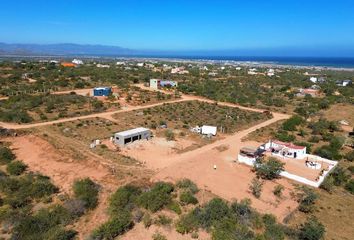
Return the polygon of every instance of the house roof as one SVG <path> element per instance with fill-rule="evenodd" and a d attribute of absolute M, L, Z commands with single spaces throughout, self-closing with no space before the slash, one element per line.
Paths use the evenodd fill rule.
<path fill-rule="evenodd" d="M 141 132 L 150 131 L 149 129 L 141 127 L 133 129 L 132 129 L 116 133 L 116 134 L 125 137 L 123 136 L 128 136 L 136 134 Z"/>
<path fill-rule="evenodd" d="M 304 146 L 299 146 L 292 143 L 283 142 L 278 140 L 273 140 L 272 142 L 277 144 L 285 146 L 292 149 L 296 149 L 301 150 L 307 148 Z"/>

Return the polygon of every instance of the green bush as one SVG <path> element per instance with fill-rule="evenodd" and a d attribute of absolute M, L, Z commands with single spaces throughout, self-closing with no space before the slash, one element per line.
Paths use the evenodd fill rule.
<path fill-rule="evenodd" d="M 285 121 L 282 125 L 282 128 L 287 131 L 295 131 L 297 130 L 297 126 L 301 125 L 304 121 L 305 120 L 301 117 L 297 115 L 295 115 Z"/>
<path fill-rule="evenodd" d="M 192 213 L 188 213 L 190 214 L 182 215 L 181 217 L 176 224 L 176 231 L 182 234 L 186 234 L 198 230 L 199 224 L 197 217 Z"/>
<path fill-rule="evenodd" d="M 27 165 L 20 161 L 13 161 L 7 164 L 7 169 L 6 169 L 9 174 L 12 175 L 20 175 L 27 169 Z"/>
<path fill-rule="evenodd" d="M 73 185 L 73 190 L 75 198 L 79 199 L 85 202 L 85 207 L 89 209 L 92 209 L 96 207 L 98 202 L 98 185 L 88 178 L 87 178 L 80 180 L 76 180 Z"/>
<path fill-rule="evenodd" d="M 283 186 L 278 184 L 278 185 L 275 186 L 273 190 L 273 194 L 278 197 L 281 197 L 282 195 L 282 191 L 283 193 L 284 188 Z"/>
<path fill-rule="evenodd" d="M 66 209 L 58 205 L 54 206 L 46 209 L 42 209 L 38 211 L 35 215 L 27 215 L 20 219 L 19 223 L 14 226 L 13 233 L 13 239 L 22 239 L 26 240 L 26 239 L 30 240 L 35 239 L 47 239 L 48 233 L 54 230 L 52 229 L 67 225 L 73 221 L 70 215 L 66 210 Z"/>
<path fill-rule="evenodd" d="M 163 226 L 170 225 L 171 225 L 172 221 L 172 219 L 164 215 L 158 215 L 157 219 L 154 220 L 155 224 Z"/>
<path fill-rule="evenodd" d="M 256 198 L 260 198 L 263 186 L 262 180 L 261 182 L 256 176 L 255 178 L 253 178 L 250 185 L 249 184 L 249 188 L 251 192 Z"/>
<path fill-rule="evenodd" d="M 308 219 L 302 226 L 300 230 L 299 239 L 304 240 L 318 240 L 322 239 L 325 233 L 325 228 L 316 218 L 312 217 L 313 218 Z"/>
<path fill-rule="evenodd" d="M 173 131 L 169 129 L 165 131 L 165 136 L 167 141 L 171 141 L 175 140 L 175 135 Z"/>
<path fill-rule="evenodd" d="M 333 181 L 334 185 L 339 186 L 341 186 L 347 183 L 347 182 L 350 178 L 351 177 L 349 173 L 342 167 L 336 167 L 330 175 L 333 179 Z"/>
<path fill-rule="evenodd" d="M 354 179 L 352 179 L 345 185 L 345 189 L 351 193 L 352 194 L 354 194 Z"/>
<path fill-rule="evenodd" d="M 7 164 L 14 160 L 16 157 L 9 148 L 8 148 L 4 146 L 0 146 L 0 165 Z"/>
<path fill-rule="evenodd" d="M 190 180 L 188 179 L 181 179 L 183 180 L 179 180 L 176 184 L 176 186 L 180 189 L 188 189 L 191 193 L 196 194 L 199 190 L 196 184 Z"/>
<path fill-rule="evenodd" d="M 198 203 L 197 197 L 196 199 L 190 191 L 183 191 L 180 196 L 180 202 L 181 200 L 182 204 L 186 204 L 186 205 L 190 204 L 194 204 L 194 205 Z"/>
<path fill-rule="evenodd" d="M 167 240 L 167 238 L 165 236 L 158 232 L 157 232 L 153 234 L 152 239 L 155 240 Z"/>
<path fill-rule="evenodd" d="M 315 203 L 318 198 L 318 195 L 311 189 L 307 187 L 301 187 L 302 193 L 300 193 L 299 203 L 299 209 L 300 211 L 305 213 L 309 213 L 313 212 Z"/>
<path fill-rule="evenodd" d="M 171 201 L 171 203 L 167 205 L 167 208 L 172 211 L 178 214 L 179 216 L 182 212 L 181 208 L 179 204 L 179 203 L 175 201 Z"/>
<path fill-rule="evenodd" d="M 285 164 L 275 158 L 271 157 L 269 160 L 263 163 L 261 162 L 256 163 L 255 166 L 255 170 L 258 177 L 269 180 L 275 179 L 279 177 L 282 170 L 283 171 L 284 170 L 284 166 Z"/>
<path fill-rule="evenodd" d="M 327 192 L 331 192 L 333 190 L 334 184 L 334 180 L 332 176 L 329 176 L 325 178 L 325 179 L 320 186 L 320 188 L 321 188 L 327 191 Z"/>
<path fill-rule="evenodd" d="M 353 150 L 349 152 L 345 155 L 345 159 L 351 162 L 354 161 L 354 150 Z"/>
<path fill-rule="evenodd" d="M 131 185 L 127 185 L 122 187 L 121 187 L 110 197 L 109 204 L 109 211 L 112 216 L 119 213 L 120 211 L 125 210 L 131 210 L 135 207 L 135 203 L 138 197 L 141 193 L 141 190 L 137 187 Z"/>
<path fill-rule="evenodd" d="M 161 182 L 157 182 L 149 191 L 143 193 L 139 196 L 138 201 L 139 205 L 153 212 L 155 212 L 161 209 L 170 203 L 172 198 L 171 197 L 171 193 L 174 189 L 173 185 L 168 183 Z"/>
<path fill-rule="evenodd" d="M 128 212 L 124 211 L 125 212 L 122 212 L 117 216 L 111 219 L 105 223 L 101 225 L 98 229 L 94 230 L 93 235 L 92 233 L 92 238 L 96 240 L 110 239 L 114 239 L 118 236 L 123 234 L 133 227 L 134 224 L 131 218 L 131 216 Z"/>
<path fill-rule="evenodd" d="M 145 213 L 147 214 L 144 214 L 143 218 L 142 221 L 143 219 L 143 223 L 146 229 L 147 228 L 148 228 L 152 225 L 153 221 L 150 214 L 149 213 Z"/>

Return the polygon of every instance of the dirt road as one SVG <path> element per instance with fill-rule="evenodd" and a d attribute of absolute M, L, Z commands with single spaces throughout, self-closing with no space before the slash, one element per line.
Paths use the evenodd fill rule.
<path fill-rule="evenodd" d="M 83 119 L 93 118 L 97 117 L 104 118 L 111 120 L 113 119 L 112 116 L 113 114 L 149 108 L 162 105 L 168 103 L 174 103 L 186 101 L 191 101 L 193 100 L 206 102 L 211 103 L 215 103 L 215 101 L 198 96 L 188 95 L 182 94 L 180 99 L 162 102 L 148 105 L 140 106 L 130 106 L 124 109 L 113 111 L 98 113 L 90 114 L 88 115 L 69 118 L 65 118 L 57 120 L 50 121 L 38 123 L 28 124 L 21 124 L 0 122 L 0 127 L 12 129 L 25 129 L 43 126 L 72 121 Z M 224 102 L 216 102 L 220 105 L 224 106 L 235 107 L 245 110 L 257 112 L 262 112 L 265 110 L 247 107 L 246 107 L 235 104 Z M 78 94 L 87 94 L 89 89 L 75 90 Z M 54 93 L 55 94 L 64 94 L 72 91 L 63 91 Z M 143 89 L 147 89 L 153 92 L 153 90 L 140 85 L 136 85 Z M 273 113 L 273 115 L 279 115 L 288 116 L 286 115 L 277 113 Z M 166 93 L 171 94 L 171 92 L 167 92 L 162 90 L 157 90 Z"/>

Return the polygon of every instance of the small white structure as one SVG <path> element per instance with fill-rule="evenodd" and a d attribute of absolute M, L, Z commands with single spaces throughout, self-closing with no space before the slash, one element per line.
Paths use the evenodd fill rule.
<path fill-rule="evenodd" d="M 255 68 L 251 68 L 253 69 L 249 69 L 248 74 L 249 75 L 257 75 L 258 73 L 257 74 L 257 69 Z"/>
<path fill-rule="evenodd" d="M 269 69 L 267 73 L 267 76 L 271 77 L 275 75 L 275 70 L 273 69 Z"/>
<path fill-rule="evenodd" d="M 340 81 L 336 81 L 336 85 L 341 87 L 345 87 L 351 84 L 352 84 L 352 80 L 338 80 Z"/>
<path fill-rule="evenodd" d="M 84 64 L 82 60 L 78 59 L 75 59 L 71 62 L 77 65 L 81 65 Z"/>
<path fill-rule="evenodd" d="M 318 79 L 317 77 L 310 77 L 310 79 L 309 80 L 314 83 L 317 83 Z"/>
<path fill-rule="evenodd" d="M 303 159 L 307 156 L 306 151 L 306 147 L 304 146 L 298 146 L 291 143 L 282 142 L 277 140 L 269 140 L 269 142 L 261 146 L 264 150 L 271 151 L 272 155 L 276 155 L 282 157 L 292 158 L 297 159 Z"/>
<path fill-rule="evenodd" d="M 116 62 L 116 64 L 117 66 L 126 65 L 126 63 L 121 61 L 120 61 Z"/>
<path fill-rule="evenodd" d="M 137 63 L 136 65 L 139 67 L 144 67 L 144 63 Z"/>
<path fill-rule="evenodd" d="M 205 135 L 209 135 L 216 136 L 217 131 L 217 127 L 213 126 L 203 125 L 201 128 L 201 134 Z"/>
<path fill-rule="evenodd" d="M 101 68 L 110 68 L 110 65 L 102 64 L 97 64 L 96 67 Z"/>

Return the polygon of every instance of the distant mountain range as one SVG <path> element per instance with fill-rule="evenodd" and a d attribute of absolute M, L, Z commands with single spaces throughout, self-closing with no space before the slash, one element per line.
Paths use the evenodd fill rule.
<path fill-rule="evenodd" d="M 39 55 L 65 55 L 63 56 L 72 55 L 130 55 L 137 53 L 133 50 L 129 49 L 115 46 L 95 45 L 85 45 L 68 43 L 58 44 L 16 44 L 0 43 L 0 55 L 24 55 L 28 56 Z"/>

